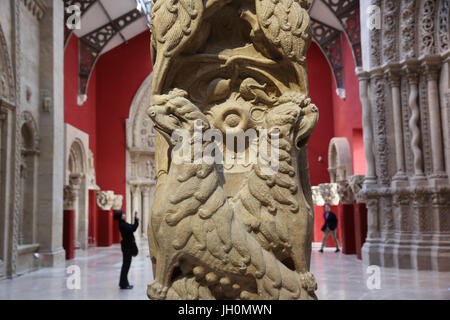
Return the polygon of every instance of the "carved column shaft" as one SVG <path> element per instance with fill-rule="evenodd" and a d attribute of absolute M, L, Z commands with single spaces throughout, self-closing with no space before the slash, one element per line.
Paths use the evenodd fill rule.
<path fill-rule="evenodd" d="M 433 164 L 433 175 L 442 175 L 444 171 L 442 137 L 441 123 L 438 82 L 437 81 L 439 64 L 430 63 L 424 63 L 424 68 L 427 77 L 428 99 L 431 134 L 431 144 Z"/>
<path fill-rule="evenodd" d="M 415 176 L 420 178 L 424 176 L 423 163 L 423 159 L 422 150 L 420 146 L 421 140 L 421 134 L 419 125 L 420 113 L 418 102 L 418 76 L 417 72 L 415 68 L 410 66 L 406 66 L 405 70 L 407 74 L 410 91 L 408 102 L 411 112 L 411 116 L 409 122 L 409 128 L 412 134 L 411 145 L 414 160 L 413 161 L 414 172 Z"/>
<path fill-rule="evenodd" d="M 376 175 L 376 171 L 374 154 L 373 149 L 374 142 L 373 133 L 371 111 L 371 107 L 368 93 L 368 89 L 369 73 L 359 73 L 360 99 L 362 104 L 362 108 L 363 136 L 365 153 L 367 165 L 367 179 L 375 179 Z"/>
<path fill-rule="evenodd" d="M 403 137 L 402 114 L 401 107 L 400 84 L 400 76 L 397 70 L 389 70 L 387 73 L 388 78 L 391 86 L 392 96 L 393 113 L 395 142 L 396 162 L 397 169 L 396 178 L 401 178 L 405 177 L 405 161 L 404 152 Z"/>
<path fill-rule="evenodd" d="M 143 206 L 141 215 L 142 221 L 142 234 L 147 237 L 147 231 L 148 221 L 150 213 L 150 195 L 151 187 L 148 185 L 144 185 L 142 188 Z"/>
<path fill-rule="evenodd" d="M 141 186 L 136 184 L 131 186 L 132 204 L 132 211 L 129 216 L 129 219 L 128 217 L 130 223 L 134 223 L 135 212 L 136 212 L 140 213 L 142 218 L 141 204 L 140 206 L 141 198 Z M 142 226 L 141 226 L 137 229 L 136 234 L 140 235 L 141 233 Z"/>

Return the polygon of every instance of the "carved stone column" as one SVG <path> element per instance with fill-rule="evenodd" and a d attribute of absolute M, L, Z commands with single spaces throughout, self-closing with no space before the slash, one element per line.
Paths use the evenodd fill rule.
<path fill-rule="evenodd" d="M 406 73 L 408 81 L 410 94 L 409 95 L 408 102 L 411 114 L 409 122 L 409 129 L 412 135 L 411 144 L 411 148 L 413 153 L 413 157 L 414 179 L 424 179 L 423 161 L 423 157 L 422 150 L 420 145 L 421 141 L 421 134 L 419 124 L 420 116 L 420 112 L 418 102 L 418 98 L 419 94 L 418 89 L 418 73 L 417 66 L 411 64 L 405 66 L 404 69 Z"/>
<path fill-rule="evenodd" d="M 80 239 L 79 228 L 80 220 L 79 199 L 79 194 L 81 187 L 81 182 L 82 176 L 79 174 L 71 174 L 70 177 L 70 186 L 72 187 L 73 191 L 73 198 L 74 196 L 73 203 L 73 209 L 75 213 L 75 247 L 76 249 L 80 248 Z"/>
<path fill-rule="evenodd" d="M 439 98 L 438 79 L 438 75 L 440 64 L 439 60 L 437 61 L 429 59 L 423 63 L 423 69 L 425 72 L 427 80 L 428 96 L 428 102 L 431 132 L 431 145 L 433 165 L 433 173 L 432 178 L 437 179 L 448 179 L 444 171 L 444 165 L 443 156 L 444 156 L 442 140 L 441 119 Z"/>
<path fill-rule="evenodd" d="M 142 235 L 147 238 L 147 228 L 149 220 L 151 206 L 150 199 L 151 186 L 149 185 L 143 185 L 141 189 L 142 189 L 143 205 L 141 216 L 142 225 L 141 227 L 142 231 Z"/>
<path fill-rule="evenodd" d="M 369 73 L 359 71 L 358 75 L 359 79 L 360 97 L 362 105 L 363 138 L 364 142 L 364 147 L 367 165 L 367 169 L 366 180 L 367 181 L 372 183 L 376 181 L 376 173 L 374 151 L 374 143 L 372 122 L 371 111 L 371 104 L 368 93 L 368 89 Z"/>
<path fill-rule="evenodd" d="M 405 174 L 405 168 L 404 147 L 403 142 L 402 113 L 401 108 L 400 85 L 400 72 L 398 68 L 394 67 L 386 71 L 391 88 L 393 112 L 395 143 L 396 168 L 397 172 L 393 178 L 394 181 L 402 180 L 406 180 L 407 178 Z"/>
<path fill-rule="evenodd" d="M 370 37 L 362 39 L 362 46 L 370 48 L 370 64 L 363 67 L 370 76 L 369 85 L 373 94 L 368 96 L 375 116 L 371 121 L 376 146 L 375 153 L 378 184 L 365 184 L 360 193 L 366 203 L 368 212 L 367 217 L 368 230 L 362 253 L 365 264 L 424 270 L 450 271 L 450 247 L 449 222 L 450 190 L 449 182 L 450 138 L 448 127 L 449 107 L 446 98 L 450 90 L 450 75 L 448 65 L 448 38 L 449 23 L 448 18 L 449 9 L 447 0 L 431 0 L 421 1 L 407 0 L 397 1 L 388 0 L 371 2 L 378 5 L 382 2 L 381 19 L 385 24 L 381 32 L 370 32 Z M 365 87 L 363 81 L 361 97 L 364 107 Z M 380 59 L 380 47 L 384 57 Z"/>
<path fill-rule="evenodd" d="M 142 218 L 141 203 L 141 186 L 138 184 L 133 184 L 132 186 L 131 184 L 132 205 L 132 210 L 128 216 L 127 219 L 130 223 L 134 223 L 135 212 L 138 212 Z M 140 225 L 140 227 L 136 230 L 135 234 L 138 236 L 142 235 L 141 234 L 142 225 Z M 141 222 L 142 224 L 142 219 Z"/>

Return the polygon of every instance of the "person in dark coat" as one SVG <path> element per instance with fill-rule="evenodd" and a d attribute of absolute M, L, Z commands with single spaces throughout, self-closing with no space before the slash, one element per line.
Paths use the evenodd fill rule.
<path fill-rule="evenodd" d="M 123 262 L 121 270 L 119 286 L 122 289 L 131 289 L 134 287 L 128 283 L 128 274 L 133 256 L 137 256 L 138 250 L 135 240 L 134 233 L 137 229 L 139 225 L 139 219 L 136 211 L 135 216 L 135 220 L 134 224 L 130 224 L 126 222 L 126 216 L 122 210 L 114 211 L 114 219 L 119 221 L 119 228 L 122 238 L 121 244 L 121 248 L 123 255 Z"/>
<path fill-rule="evenodd" d="M 336 236 L 336 231 L 338 224 L 338 220 L 335 214 L 336 213 L 331 212 L 330 207 L 327 203 L 325 206 L 324 221 L 325 221 L 323 226 L 321 229 L 324 233 L 321 249 L 320 248 L 319 252 L 323 252 L 328 236 L 331 233 L 333 239 L 336 245 L 336 251 L 334 252 L 339 252 L 340 250 L 338 242 Z"/>

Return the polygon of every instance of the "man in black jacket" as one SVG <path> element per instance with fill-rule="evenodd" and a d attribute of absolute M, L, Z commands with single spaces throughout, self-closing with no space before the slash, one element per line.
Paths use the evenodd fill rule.
<path fill-rule="evenodd" d="M 139 219 L 136 211 L 135 216 L 135 221 L 133 225 L 126 222 L 126 216 L 122 210 L 119 210 L 114 212 L 114 219 L 119 221 L 119 229 L 122 237 L 121 246 L 122 251 L 123 255 L 123 262 L 121 270 L 119 287 L 122 289 L 133 289 L 133 286 L 129 284 L 127 276 L 131 263 L 133 255 L 137 257 L 138 251 L 134 236 L 134 233 L 137 229 L 139 225 Z"/>
<path fill-rule="evenodd" d="M 336 251 L 334 252 L 339 252 L 340 250 L 338 242 L 336 236 L 336 231 L 338 224 L 338 220 L 336 216 L 333 212 L 331 212 L 329 204 L 325 204 L 325 208 L 324 219 L 325 221 L 323 226 L 321 229 L 324 233 L 321 249 L 320 248 L 319 252 L 323 252 L 328 236 L 331 233 L 333 239 L 336 245 Z"/>

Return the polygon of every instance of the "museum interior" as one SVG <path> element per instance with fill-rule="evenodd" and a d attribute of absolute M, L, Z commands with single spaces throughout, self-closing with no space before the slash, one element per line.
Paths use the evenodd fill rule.
<path fill-rule="evenodd" d="M 153 73 L 152 51 L 167 45 L 151 32 L 153 18 L 161 25 L 167 22 L 155 8 L 168 3 L 181 12 L 195 10 L 198 0 L 76 0 L 0 0 L 0 299 L 147 299 L 147 286 L 154 278 L 155 261 L 152 254 L 151 214 L 154 203 L 163 206 L 155 197 L 158 182 L 165 174 L 157 158 L 165 151 L 158 146 L 158 131 L 147 111 L 162 74 Z M 302 185 L 313 205 L 314 221 L 309 227 L 310 272 L 315 276 L 317 299 L 450 299 L 450 0 L 271 0 L 275 5 L 302 6 L 310 17 L 311 42 L 302 65 L 307 71 L 307 91 L 312 102 L 319 109 L 319 120 L 307 143 L 307 158 L 298 165 L 309 168 L 309 188 Z M 134 235 L 140 251 L 132 263 L 129 275 L 134 290 L 118 290 L 121 258 L 119 225 L 113 219 L 113 210 L 124 210 L 128 222 L 134 223 L 134 212 L 140 214 L 139 226 Z M 336 245 L 331 236 L 327 238 L 324 252 L 320 252 L 323 235 L 325 205 L 329 205 L 338 218 L 337 238 L 341 251 L 335 252 Z M 266 0 L 205 0 L 205 13 L 219 3 L 225 17 L 242 3 L 246 6 L 265 6 Z M 236 25 L 224 18 L 207 20 L 216 26 L 211 33 L 221 45 L 235 36 Z M 192 57 L 192 68 L 184 74 L 172 72 L 173 84 L 203 72 Z M 74 289 L 68 284 L 74 269 L 81 275 L 80 285 Z M 269 88 L 256 82 L 247 86 L 249 94 Z M 252 29 L 250 38 L 257 44 L 261 35 Z M 246 57 L 232 57 L 244 66 Z M 269 60 L 261 55 L 260 68 Z M 167 73 L 178 65 L 170 64 Z M 221 95 L 219 84 L 214 94 Z"/>

